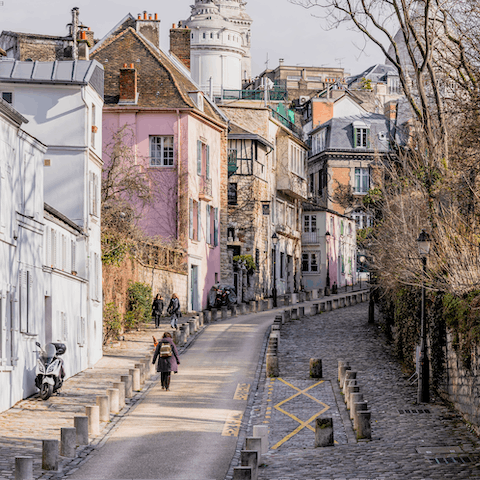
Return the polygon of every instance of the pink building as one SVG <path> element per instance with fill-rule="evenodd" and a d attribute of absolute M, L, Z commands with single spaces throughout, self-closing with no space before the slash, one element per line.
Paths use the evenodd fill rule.
<path fill-rule="evenodd" d="M 154 200 L 143 207 L 137 200 L 137 209 L 141 209 L 140 225 L 148 235 L 177 242 L 188 253 L 188 306 L 182 305 L 183 310 L 196 311 L 206 308 L 208 292 L 213 284 L 221 281 L 221 255 L 227 256 L 221 250 L 220 215 L 226 215 L 227 195 L 227 128 L 226 119 L 192 81 L 187 68 L 173 55 L 164 53 L 159 47 L 159 20 L 144 17 L 136 19 L 129 14 L 91 50 L 91 56 L 105 67 L 105 103 L 103 118 L 104 158 L 109 161 L 109 146 L 113 136 L 123 129 L 125 143 L 132 145 L 139 175 L 146 175 L 153 193 Z"/>

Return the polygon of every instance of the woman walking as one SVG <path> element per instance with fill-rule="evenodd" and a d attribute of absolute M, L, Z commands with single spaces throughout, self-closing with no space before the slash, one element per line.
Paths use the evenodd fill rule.
<path fill-rule="evenodd" d="M 160 327 L 160 323 L 162 312 L 163 314 L 164 302 L 162 296 L 159 294 L 157 294 L 153 302 L 152 307 L 152 316 L 154 317 L 155 323 L 155 327 L 158 328 Z"/>
<path fill-rule="evenodd" d="M 167 332 L 165 332 L 161 341 L 157 344 L 152 362 L 154 365 L 158 356 L 157 372 L 161 372 L 161 380 L 162 390 L 164 389 L 168 391 L 170 386 L 170 380 L 171 372 L 178 373 L 178 366 L 180 363 L 177 349 L 173 341 L 171 334 Z"/>
<path fill-rule="evenodd" d="M 167 313 L 171 315 L 171 327 L 177 330 L 178 326 L 177 321 L 178 320 L 178 316 L 181 316 L 181 309 L 179 300 L 177 294 L 174 293 L 171 298 L 169 305 L 167 309 Z"/>

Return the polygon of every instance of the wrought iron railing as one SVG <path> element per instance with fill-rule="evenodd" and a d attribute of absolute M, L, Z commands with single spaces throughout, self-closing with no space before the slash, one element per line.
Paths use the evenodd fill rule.
<path fill-rule="evenodd" d="M 320 241 L 321 237 L 319 232 L 318 231 L 316 232 L 303 232 L 302 235 L 302 244 L 307 245 L 320 244 Z"/>
<path fill-rule="evenodd" d="M 271 116 L 288 128 L 300 138 L 303 138 L 303 130 L 290 121 L 289 119 L 280 114 L 271 107 L 269 107 Z"/>
<path fill-rule="evenodd" d="M 222 100 L 264 100 L 265 93 L 263 89 L 261 90 L 232 90 L 228 89 L 223 91 Z M 272 89 L 268 91 L 268 99 L 272 101 L 285 101 L 287 98 L 287 90 L 281 87 L 277 87 Z"/>

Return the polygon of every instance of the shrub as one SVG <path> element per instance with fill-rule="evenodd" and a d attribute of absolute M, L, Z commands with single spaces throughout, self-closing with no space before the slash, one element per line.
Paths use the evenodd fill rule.
<path fill-rule="evenodd" d="M 124 318 L 125 327 L 129 329 L 137 328 L 140 323 L 150 321 L 151 317 L 152 293 L 151 287 L 146 284 L 140 282 L 130 283 L 127 292 L 128 306 L 128 310 Z"/>
<path fill-rule="evenodd" d="M 118 311 L 117 306 L 113 303 L 107 303 L 104 308 L 103 317 L 103 345 L 105 345 L 111 340 L 117 340 L 122 328 L 121 315 Z"/>

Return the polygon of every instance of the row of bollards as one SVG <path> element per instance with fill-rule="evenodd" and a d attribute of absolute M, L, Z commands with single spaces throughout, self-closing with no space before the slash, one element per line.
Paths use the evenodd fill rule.
<path fill-rule="evenodd" d="M 151 354 L 147 354 L 140 362 L 136 363 L 133 369 L 129 369 L 128 375 L 121 375 L 120 382 L 115 382 L 112 388 L 108 388 L 105 395 L 97 395 L 96 400 L 96 405 L 89 405 L 85 407 L 85 416 L 74 416 L 74 426 L 61 428 L 60 433 L 60 439 L 48 439 L 42 440 L 42 469 L 49 471 L 58 471 L 60 457 L 75 458 L 77 447 L 88 445 L 90 436 L 98 436 L 100 432 L 100 422 L 109 422 L 111 414 L 118 414 L 126 404 L 126 399 L 132 398 L 135 392 L 141 390 L 146 381 L 155 371 Z M 27 456 L 20 456 L 15 458 L 15 480 L 33 480 L 33 457 Z"/>
<path fill-rule="evenodd" d="M 350 418 L 353 422 L 353 426 L 357 435 L 357 439 L 371 439 L 371 412 L 368 408 L 368 404 L 364 400 L 357 377 L 357 372 L 351 370 L 350 362 L 338 361 L 338 379 L 340 387 L 344 396 L 344 400 L 349 411 Z"/>
<path fill-rule="evenodd" d="M 258 480 L 258 469 L 263 462 L 263 458 L 262 456 L 268 452 L 268 426 L 262 425 L 253 426 L 253 437 L 246 437 L 244 447 L 240 453 L 240 466 L 233 468 L 233 480 Z"/>
<path fill-rule="evenodd" d="M 275 319 L 271 329 L 268 341 L 266 357 L 266 375 L 269 377 L 279 377 L 279 372 L 278 351 L 280 339 L 280 332 L 282 324 L 285 323 L 286 319 L 285 315 L 280 314 L 275 316 Z"/>

